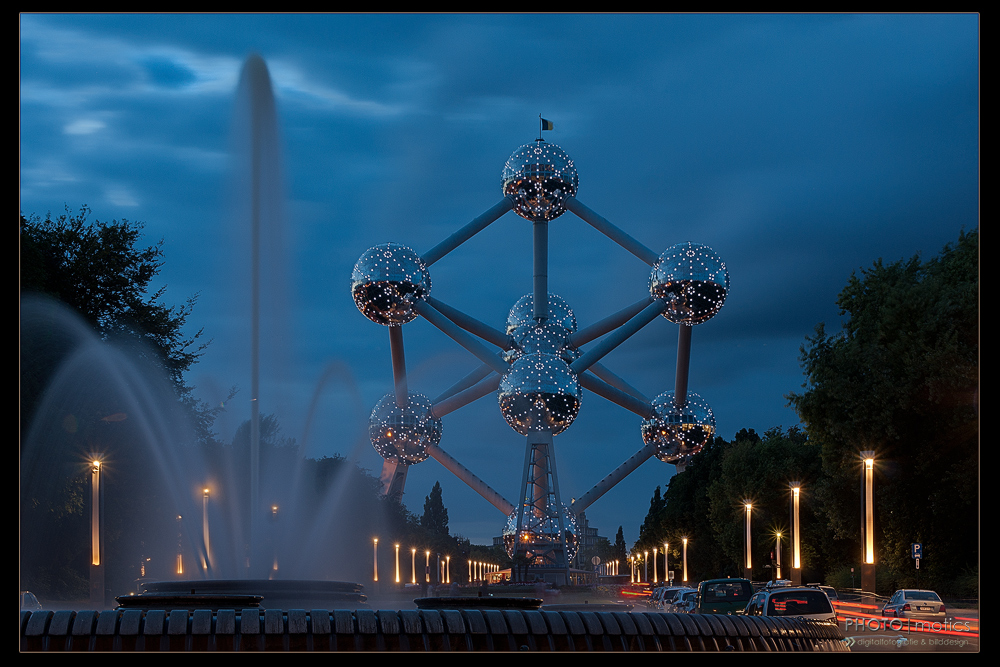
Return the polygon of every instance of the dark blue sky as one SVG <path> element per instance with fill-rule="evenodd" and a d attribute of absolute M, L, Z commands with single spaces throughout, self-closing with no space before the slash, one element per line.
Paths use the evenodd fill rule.
<path fill-rule="evenodd" d="M 201 295 L 189 322 L 214 341 L 189 378 L 203 399 L 217 404 L 234 384 L 240 390 L 217 425 L 225 441 L 249 414 L 245 223 L 238 222 L 241 196 L 231 151 L 239 71 L 248 53 L 260 52 L 271 70 L 278 112 L 285 225 L 265 274 L 276 304 L 267 311 L 261 410 L 278 414 L 286 435 L 302 439 L 309 403 L 319 395 L 309 439 L 311 456 L 357 451 L 362 465 L 377 473 L 381 461 L 364 436 L 367 412 L 391 386 L 388 333 L 359 314 L 349 295 L 350 268 L 367 247 L 392 240 L 423 252 L 501 199 L 499 173 L 511 152 L 537 136 L 539 112 L 556 125 L 545 137 L 568 151 L 580 173 L 579 199 L 658 252 L 682 240 L 708 244 L 722 256 L 731 271 L 731 293 L 719 316 L 694 330 L 690 388 L 712 404 L 721 436 L 798 423 L 783 395 L 801 388 L 798 349 L 819 321 L 839 327 L 835 298 L 851 274 L 876 260 L 935 254 L 962 230 L 979 226 L 979 19 L 977 15 L 407 15 L 403 16 L 331 15 L 24 15 L 20 17 L 20 209 L 27 214 L 90 206 L 94 217 L 142 220 L 150 241 L 164 238 L 166 303 Z M 432 268 L 433 296 L 499 328 L 517 297 L 531 290 L 531 225 L 511 212 Z M 644 296 L 649 268 L 569 213 L 550 224 L 550 289 L 567 300 L 584 326 Z M 556 442 L 562 494 L 577 497 L 641 447 L 638 418 L 588 392 L 579 419 Z M 508 498 L 517 496 L 524 440 L 507 426 L 491 396 L 446 417 L 441 446 Z M 405 501 L 417 513 L 435 480 L 441 481 L 453 531 L 483 543 L 502 529 L 503 517 L 432 459 L 411 469 Z M 659 319 L 606 358 L 606 364 L 651 397 L 673 385 L 677 328 Z M 422 319 L 404 327 L 411 389 L 433 397 L 479 363 Z M 666 483 L 675 468 L 652 459 L 587 512 L 591 521 L 610 537 L 623 524 L 627 541 L 635 540 L 654 486 Z"/>

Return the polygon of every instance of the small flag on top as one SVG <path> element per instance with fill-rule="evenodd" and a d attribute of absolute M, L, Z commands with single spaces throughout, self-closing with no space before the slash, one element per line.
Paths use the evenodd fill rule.
<path fill-rule="evenodd" d="M 553 130 L 553 123 L 549 120 L 542 118 L 541 121 L 541 130 Z"/>

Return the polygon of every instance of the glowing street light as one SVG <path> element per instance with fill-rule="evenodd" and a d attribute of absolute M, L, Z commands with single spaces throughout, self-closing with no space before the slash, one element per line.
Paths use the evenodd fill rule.
<path fill-rule="evenodd" d="M 668 551 L 669 543 L 665 541 L 663 545 L 663 550 L 665 562 L 664 571 L 664 580 L 669 583 L 669 556 Z"/>
<path fill-rule="evenodd" d="M 203 539 L 205 554 L 203 565 L 203 569 L 207 570 L 210 566 L 211 561 L 210 554 L 209 524 L 208 515 L 208 505 L 210 493 L 210 489 L 206 486 L 203 490 Z"/>
<path fill-rule="evenodd" d="M 780 580 L 782 578 L 781 573 L 781 541 L 782 533 L 778 530 L 775 535 L 776 535 L 776 579 Z"/>
<path fill-rule="evenodd" d="M 450 584 L 450 555 L 446 555 L 446 583 Z"/>
<path fill-rule="evenodd" d="M 643 551 L 643 579 L 648 583 L 649 579 L 648 574 L 648 551 Z"/>
<path fill-rule="evenodd" d="M 101 564 L 100 523 L 100 481 L 101 461 L 95 458 L 91 463 L 92 501 L 91 533 L 92 539 L 92 565 L 97 566 Z"/>
<path fill-rule="evenodd" d="M 795 576 L 795 570 L 801 569 L 800 544 L 799 509 L 801 482 L 790 482 L 792 510 L 791 524 L 792 528 L 791 537 L 791 543 L 793 576 Z M 797 578 L 800 579 L 800 572 Z M 795 583 L 802 583 L 799 580 Z"/>
<path fill-rule="evenodd" d="M 181 575 L 183 574 L 182 537 L 183 535 L 182 524 L 182 515 L 177 515 L 178 533 L 178 547 L 176 563 L 176 574 Z"/>
<path fill-rule="evenodd" d="M 430 583 L 430 576 L 429 561 L 430 551 L 426 549 L 425 554 L 425 573 L 426 583 Z"/>
<path fill-rule="evenodd" d="M 688 542 L 688 538 L 684 537 L 683 540 L 683 576 L 682 580 L 685 584 L 688 580 L 687 561 L 686 553 Z"/>
<path fill-rule="evenodd" d="M 752 504 L 749 502 L 745 502 L 745 569 L 749 579 L 749 575 L 752 570 L 751 543 L 751 520 Z"/>
<path fill-rule="evenodd" d="M 657 554 L 658 548 L 653 546 L 653 561 L 654 569 L 653 584 L 658 583 L 657 568 Z"/>
<path fill-rule="evenodd" d="M 399 550 L 400 546 L 398 543 L 394 545 L 395 547 L 395 583 L 399 584 L 400 582 Z"/>
<path fill-rule="evenodd" d="M 378 581 L 377 553 L 378 542 L 378 537 L 373 538 L 374 552 L 373 560 L 374 578 L 374 582 Z"/>
<path fill-rule="evenodd" d="M 875 591 L 874 548 L 874 538 L 873 515 L 874 511 L 873 492 L 874 451 L 861 451 L 862 465 L 861 469 L 862 499 L 862 535 L 863 539 L 862 562 L 862 588 L 868 591 Z"/>
<path fill-rule="evenodd" d="M 412 579 L 411 583 L 415 585 L 416 583 L 415 557 L 416 552 L 416 548 L 411 548 L 411 573 Z"/>

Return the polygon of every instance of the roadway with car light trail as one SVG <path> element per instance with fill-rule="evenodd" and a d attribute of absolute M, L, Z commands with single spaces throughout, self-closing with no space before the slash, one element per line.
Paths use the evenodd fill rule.
<path fill-rule="evenodd" d="M 835 604 L 839 625 L 852 652 L 980 652 L 980 627 L 978 610 L 961 610 L 943 622 L 933 622 L 881 617 L 878 606 L 839 602 Z"/>

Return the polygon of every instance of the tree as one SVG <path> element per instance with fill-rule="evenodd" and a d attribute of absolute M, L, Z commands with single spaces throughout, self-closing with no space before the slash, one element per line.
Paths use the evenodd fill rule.
<path fill-rule="evenodd" d="M 431 491 L 429 496 L 425 497 L 424 511 L 420 521 L 421 526 L 432 534 L 440 536 L 449 536 L 448 521 L 448 513 L 443 503 L 442 496 L 442 490 L 439 482 L 436 482 Z"/>
<path fill-rule="evenodd" d="M 57 218 L 20 215 L 19 221 L 21 261 L 20 289 L 22 294 L 43 294 L 66 305 L 82 317 L 103 340 L 114 340 L 132 347 L 140 356 L 150 356 L 145 350 L 152 350 L 153 359 L 169 376 L 180 396 L 190 393 L 183 380 L 183 375 L 197 359 L 205 346 L 197 344 L 203 334 L 200 330 L 191 336 L 185 334 L 184 327 L 196 299 L 191 297 L 180 307 L 169 307 L 161 303 L 166 287 L 151 292 L 151 283 L 158 274 L 163 262 L 162 241 L 146 247 L 141 246 L 143 223 L 120 220 L 87 222 L 91 211 L 85 205 L 75 216 L 68 211 Z M 39 348 L 48 341 L 22 341 L 22 359 L 30 358 L 33 363 L 22 364 L 22 421 L 34 405 L 33 401 L 44 386 L 59 353 Z M 48 359 L 50 363 L 37 363 Z"/>
<path fill-rule="evenodd" d="M 979 319 L 978 232 L 961 233 L 956 244 L 947 244 L 939 256 L 923 263 L 918 256 L 885 265 L 881 259 L 859 275 L 853 274 L 838 299 L 841 314 L 848 316 L 840 332 L 828 335 L 821 323 L 802 349 L 801 360 L 807 379 L 803 392 L 787 396 L 805 425 L 810 441 L 821 447 L 825 481 L 818 490 L 835 536 L 859 544 L 859 451 L 874 450 L 876 459 L 875 502 L 877 559 L 903 578 L 913 571 L 907 548 L 911 542 L 923 542 L 925 578 L 946 589 L 946 580 L 978 561 L 978 408 Z M 859 547 L 846 557 L 857 560 Z"/>
<path fill-rule="evenodd" d="M 614 558 L 624 563 L 628 556 L 627 542 L 626 544 L 623 533 L 623 527 L 619 526 L 616 536 L 614 546 Z"/>

